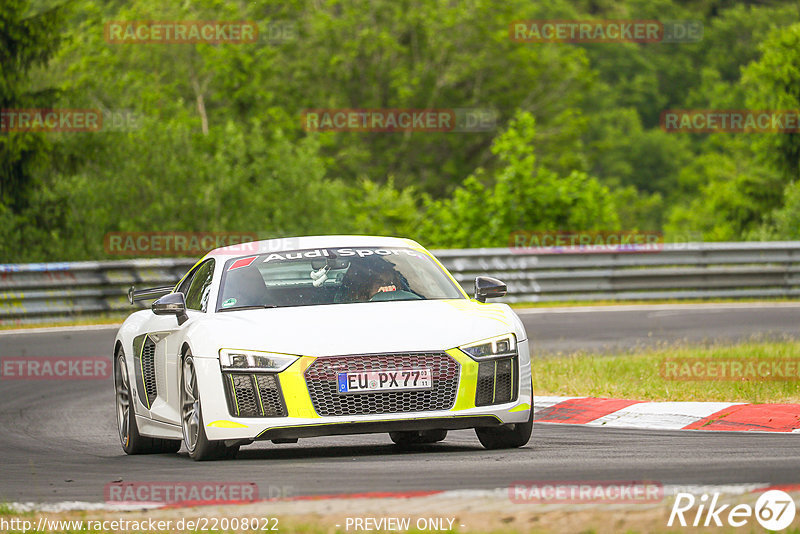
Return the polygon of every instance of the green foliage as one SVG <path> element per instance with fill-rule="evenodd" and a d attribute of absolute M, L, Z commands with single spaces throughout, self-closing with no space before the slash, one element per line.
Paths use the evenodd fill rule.
<path fill-rule="evenodd" d="M 638 190 L 633 185 L 621 188 L 617 188 L 612 191 L 616 214 L 619 220 L 619 228 L 627 230 L 658 231 L 664 226 L 661 217 L 664 207 L 664 200 L 660 193 L 647 194 Z"/>
<path fill-rule="evenodd" d="M 56 50 L 60 40 L 60 28 L 64 15 L 64 8 L 57 7 L 39 12 L 31 12 L 26 0 L 5 0 L 0 12 L 0 110 L 9 110 L 52 106 L 57 96 L 57 90 L 51 87 L 31 88 L 30 73 L 35 67 L 45 65 Z M 43 134 L 23 132 L 13 132 L 0 134 L 0 203 L 9 205 L 14 209 L 21 209 L 26 206 L 35 168 L 52 148 Z"/>
<path fill-rule="evenodd" d="M 419 210 L 417 196 L 413 187 L 397 189 L 391 176 L 385 185 L 364 178 L 354 187 L 349 188 L 348 207 L 347 213 L 342 213 L 340 223 L 345 224 L 347 232 L 371 235 L 390 235 L 409 236 L 417 234 L 422 216 Z"/>
<path fill-rule="evenodd" d="M 431 202 L 427 206 L 423 241 L 449 247 L 499 247 L 508 245 L 511 232 L 516 230 L 603 229 L 616 227 L 618 223 L 611 193 L 607 187 L 580 171 L 574 171 L 563 177 L 550 170 L 537 165 L 533 145 L 536 136 L 535 119 L 529 112 L 520 112 L 511 122 L 508 129 L 493 142 L 492 149 L 499 162 L 493 174 L 489 175 L 481 169 L 466 179 L 449 199 Z"/>
<path fill-rule="evenodd" d="M 736 136 L 729 134 L 712 135 L 705 143 L 706 153 L 700 155 L 681 171 L 679 181 L 685 198 L 672 208 L 667 227 L 670 231 L 699 231 L 709 240 L 768 239 L 792 239 L 798 236 L 796 221 L 798 206 L 796 188 L 793 184 L 800 170 L 800 134 L 761 133 Z M 742 81 L 730 80 L 735 77 L 730 62 L 724 63 L 716 70 L 706 70 L 703 83 L 695 95 L 706 93 L 719 109 L 800 110 L 800 23 L 768 30 L 763 11 L 738 7 L 715 25 L 723 35 L 741 35 L 743 26 L 766 38 L 756 52 L 743 48 L 737 40 L 734 49 L 736 55 L 752 60 L 743 70 Z M 690 201 L 685 194 L 697 191 L 698 196 Z M 787 13 L 797 15 L 797 5 Z"/>
<path fill-rule="evenodd" d="M 658 119 L 665 109 L 800 109 L 800 4 L 793 2 L 679 2 L 674 0 L 602 2 L 461 0 L 452 4 L 431 0 L 375 0 L 367 3 L 260 0 L 256 2 L 205 0 L 191 2 L 70 0 L 69 6 L 50 8 L 45 0 L 6 0 L 0 10 L 0 108 L 98 108 L 138 116 L 136 128 L 85 133 L 0 133 L 0 262 L 103 258 L 103 235 L 113 231 L 246 231 L 268 236 L 339 233 L 406 235 L 434 247 L 506 246 L 513 230 L 662 230 L 667 235 L 701 234 L 707 240 L 799 238 L 800 206 L 800 134 L 689 134 L 662 131 Z M 405 133 L 306 132 L 300 114 L 311 108 L 477 108 L 497 111 L 496 127 L 480 132 Z M 703 40 L 695 43 L 516 43 L 507 34 L 511 20 L 588 19 L 698 20 L 704 25 Z M 102 32 L 106 22 L 137 20 L 254 20 L 264 34 L 276 22 L 291 24 L 295 31 L 288 39 L 244 44 L 110 44 Z"/>
<path fill-rule="evenodd" d="M 772 239 L 795 240 L 800 240 L 800 182 L 792 182 L 785 187 L 783 198 L 783 205 L 779 208 L 773 211 L 768 220 L 762 227 L 754 231 L 750 237 L 754 239 L 761 239 L 768 240 Z"/>
<path fill-rule="evenodd" d="M 265 237 L 306 234 L 321 231 L 335 233 L 348 229 L 346 206 L 340 200 L 348 193 L 342 182 L 326 178 L 316 141 L 311 137 L 296 143 L 290 142 L 281 130 L 267 130 L 259 120 L 243 126 L 230 122 L 206 136 L 183 123 L 163 124 L 148 120 L 139 131 L 118 138 L 114 157 L 114 165 L 100 166 L 87 172 L 59 179 L 57 191 L 67 197 L 69 219 L 66 228 L 85 225 L 89 231 L 71 238 L 81 242 L 81 256 L 102 256 L 103 234 L 113 231 L 218 231 L 257 232 Z M 86 195 L 70 196 L 70 191 L 85 191 Z M 120 196 L 121 189 L 129 193 Z"/>
<path fill-rule="evenodd" d="M 591 155 L 592 165 L 589 172 L 602 177 L 604 182 L 622 187 L 631 186 L 647 194 L 658 193 L 662 196 L 670 196 L 674 193 L 680 171 L 693 157 L 688 139 L 681 134 L 667 133 L 657 128 L 645 129 L 636 110 L 631 108 L 618 108 L 608 111 L 600 111 L 592 115 L 587 130 L 588 148 Z"/>
<path fill-rule="evenodd" d="M 760 59 L 752 63 L 745 69 L 742 82 L 745 88 L 749 89 L 747 103 L 753 109 L 778 110 L 800 110 L 800 23 L 774 30 L 762 44 L 760 48 L 762 55 Z M 776 165 L 784 174 L 788 182 L 800 179 L 800 134 L 762 136 L 755 144 L 759 153 L 763 154 L 765 160 Z"/>
<path fill-rule="evenodd" d="M 713 153 L 699 157 L 685 172 L 701 183 L 699 195 L 684 206 L 675 207 L 666 226 L 667 231 L 672 233 L 701 232 L 705 241 L 725 241 L 736 240 L 761 227 L 766 221 L 770 209 L 781 201 L 781 179 L 777 172 L 761 166 L 751 160 Z"/>

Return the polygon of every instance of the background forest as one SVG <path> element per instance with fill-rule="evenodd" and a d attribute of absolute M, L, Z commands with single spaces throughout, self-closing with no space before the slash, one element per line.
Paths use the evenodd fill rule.
<path fill-rule="evenodd" d="M 340 233 L 403 235 L 432 248 L 506 246 L 514 230 L 661 230 L 668 240 L 689 237 L 710 241 L 800 239 L 800 134 L 666 133 L 658 123 L 666 109 L 800 109 L 800 3 L 794 1 L 670 0 L 502 0 L 241 1 L 79 0 L 64 2 L 4 0 L 0 13 L 0 108 L 93 108 L 127 120 L 97 132 L 67 133 L 0 132 L 0 263 L 104 258 L 103 236 L 110 231 L 257 231 L 262 237 Z M 481 108 L 497 112 L 496 128 L 481 132 L 308 132 L 301 127 L 301 113 L 309 108 Z M 702 21 L 704 37 L 696 43 L 516 43 L 509 38 L 509 22 L 535 19 L 645 19 Z M 106 22 L 131 20 L 253 20 L 265 37 L 277 22 L 293 29 L 290 37 L 247 44 L 110 44 L 103 35 Z"/>

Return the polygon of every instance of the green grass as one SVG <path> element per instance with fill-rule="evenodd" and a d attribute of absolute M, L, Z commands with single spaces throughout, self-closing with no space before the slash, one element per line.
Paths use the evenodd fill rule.
<path fill-rule="evenodd" d="M 730 380 L 696 381 L 667 379 L 661 376 L 661 366 L 665 359 L 800 359 L 800 341 L 752 342 L 729 346 L 714 345 L 709 347 L 671 347 L 654 349 L 636 353 L 609 356 L 579 353 L 533 360 L 535 391 L 537 395 L 584 396 L 666 401 L 710 401 L 764 403 L 800 403 L 800 383 L 796 380 Z"/>

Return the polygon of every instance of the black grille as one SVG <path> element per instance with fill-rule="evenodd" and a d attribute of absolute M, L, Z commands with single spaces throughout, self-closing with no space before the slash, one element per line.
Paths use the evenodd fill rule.
<path fill-rule="evenodd" d="M 249 374 L 237 373 L 223 373 L 226 395 L 229 411 L 233 416 L 244 417 L 287 417 L 287 412 L 278 380 L 274 374 L 262 373 Z"/>
<path fill-rule="evenodd" d="M 495 394 L 495 403 L 503 403 L 512 401 L 514 386 L 514 378 L 513 373 L 514 363 L 512 359 L 497 360 Z"/>
<path fill-rule="evenodd" d="M 495 366 L 494 362 L 490 361 L 491 362 L 484 362 L 479 364 L 478 369 L 478 373 L 476 397 L 476 406 L 492 404 L 494 397 L 494 388 Z"/>
<path fill-rule="evenodd" d="M 516 399 L 518 376 L 517 358 L 508 358 L 482 362 L 479 364 L 476 394 L 476 406 L 483 406 L 510 402 Z"/>
<path fill-rule="evenodd" d="M 151 406 L 157 395 L 157 389 L 155 371 L 155 343 L 149 337 L 145 337 L 141 357 L 141 362 L 143 383 L 147 397 L 148 402 L 148 406 Z"/>
<path fill-rule="evenodd" d="M 287 415 L 287 411 L 285 407 L 283 397 L 278 380 L 274 375 L 260 374 L 253 375 L 256 380 L 261 401 L 263 408 L 263 415 L 267 416 L 282 417 Z"/>
<path fill-rule="evenodd" d="M 319 416 L 340 416 L 448 410 L 454 405 L 456 399 L 460 367 L 458 363 L 448 355 L 442 352 L 434 353 L 413 353 L 354 355 L 317 358 L 305 371 L 306 384 L 315 410 Z M 346 372 L 381 371 L 415 368 L 431 368 L 432 386 L 431 390 L 399 391 L 341 394 L 337 390 L 337 373 Z"/>

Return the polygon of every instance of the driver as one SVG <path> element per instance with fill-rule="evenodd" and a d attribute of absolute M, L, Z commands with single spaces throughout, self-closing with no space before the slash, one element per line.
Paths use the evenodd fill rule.
<path fill-rule="evenodd" d="M 400 288 L 398 274 L 393 265 L 382 258 L 367 258 L 352 262 L 342 282 L 343 296 L 342 302 L 369 302 L 377 293 L 396 291 Z"/>
<path fill-rule="evenodd" d="M 372 299 L 377 293 L 386 292 L 397 291 L 396 273 L 383 271 L 385 272 L 378 273 L 371 279 L 372 283 L 368 292 L 369 296 L 368 300 Z"/>

